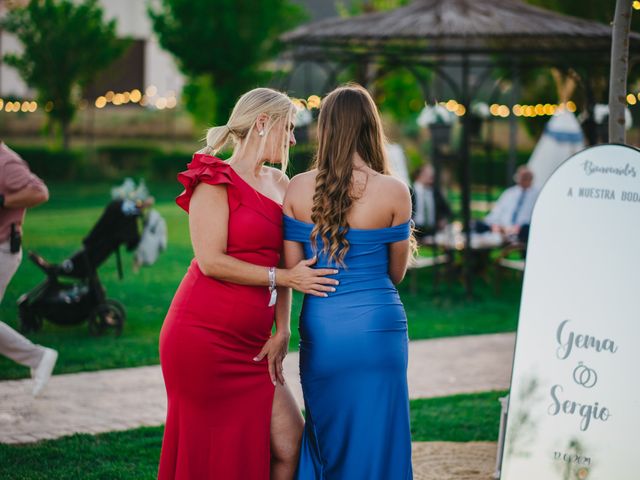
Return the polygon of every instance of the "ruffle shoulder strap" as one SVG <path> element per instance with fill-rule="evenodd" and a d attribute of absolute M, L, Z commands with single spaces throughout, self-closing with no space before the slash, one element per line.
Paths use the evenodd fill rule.
<path fill-rule="evenodd" d="M 178 181 L 183 185 L 185 189 L 176 199 L 176 203 L 188 213 L 191 198 L 196 187 L 200 183 L 204 183 L 212 185 L 226 184 L 229 187 L 234 186 L 233 178 L 230 165 L 218 158 L 208 155 L 197 153 L 193 155 L 192 161 L 187 165 L 187 170 L 180 172 L 177 176 Z M 237 203 L 236 194 L 228 187 L 229 206 L 232 211 Z"/>

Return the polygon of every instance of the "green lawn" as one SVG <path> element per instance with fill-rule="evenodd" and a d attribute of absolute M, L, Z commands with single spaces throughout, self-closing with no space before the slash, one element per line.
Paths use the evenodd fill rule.
<path fill-rule="evenodd" d="M 173 199 L 181 190 L 177 183 L 150 184 L 150 188 L 157 200 L 157 207 L 168 223 L 169 247 L 154 266 L 133 274 L 129 253 L 123 256 L 125 276 L 122 281 L 117 278 L 115 257 L 109 259 L 100 270 L 100 275 L 110 297 L 119 300 L 127 306 L 128 316 L 121 338 L 97 338 L 89 336 L 86 323 L 75 327 L 60 327 L 46 322 L 42 331 L 28 336 L 35 342 L 58 349 L 61 354 L 54 373 L 61 373 L 155 364 L 159 362 L 157 347 L 158 336 L 167 308 L 192 256 L 189 240 L 186 214 L 176 206 Z M 520 290 L 519 280 L 506 284 L 499 298 L 494 294 L 491 286 L 478 281 L 476 287 L 476 299 L 467 300 L 460 285 L 440 285 L 438 295 L 433 292 L 431 271 L 419 272 L 419 288 L 416 295 L 409 294 L 407 280 L 399 288 L 408 315 L 410 339 L 418 339 L 470 334 L 515 331 Z M 25 250 L 35 250 L 51 261 L 61 261 L 80 247 L 81 240 L 96 221 L 109 198 L 109 184 L 87 184 L 59 183 L 50 185 L 51 199 L 47 204 L 28 212 L 25 228 Z M 8 289 L 0 309 L 0 319 L 13 326 L 17 326 L 16 298 L 43 280 L 43 274 L 25 258 Z M 0 361 L 0 379 L 27 377 L 28 370 L 2 357 Z M 298 349 L 297 320 L 301 303 L 301 295 L 294 295 L 291 348 Z"/>
<path fill-rule="evenodd" d="M 22 445 L 0 445 L 0 477 L 14 480 L 65 479 L 74 480 L 80 478 L 84 480 L 113 479 L 155 479 L 161 446 L 163 426 L 97 435 L 75 435 L 56 440 Z M 498 398 L 507 392 L 490 392 L 480 394 L 466 395 L 411 401 L 412 440 L 417 441 L 497 441 L 500 408 Z"/>
<path fill-rule="evenodd" d="M 481 441 L 497 441 L 501 407 L 498 399 L 508 394 L 507 391 L 459 395 L 428 399 L 419 399 L 411 401 L 411 413 L 412 437 L 413 441 L 451 441 L 458 442 Z"/>

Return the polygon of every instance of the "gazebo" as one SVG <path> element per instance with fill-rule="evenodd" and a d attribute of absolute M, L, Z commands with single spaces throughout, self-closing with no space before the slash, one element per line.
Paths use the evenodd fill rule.
<path fill-rule="evenodd" d="M 577 18 L 542 9 L 517 0 L 414 0 L 410 5 L 389 11 L 370 13 L 348 18 L 332 18 L 303 25 L 283 35 L 282 39 L 289 47 L 288 52 L 295 65 L 312 62 L 323 66 L 327 73 L 325 92 L 336 85 L 339 74 L 348 67 L 357 66 L 356 81 L 369 86 L 378 78 L 395 69 L 406 69 L 412 73 L 421 87 L 425 100 L 432 103 L 436 100 L 427 72 L 433 72 L 452 90 L 467 113 L 479 90 L 500 67 L 508 75 L 513 85 L 511 89 L 511 110 L 519 99 L 519 79 L 525 69 L 548 66 L 573 74 L 579 86 L 584 89 L 588 110 L 595 104 L 590 69 L 594 64 L 609 65 L 611 48 L 611 27 L 597 22 Z M 460 148 L 463 229 L 466 233 L 465 262 L 465 284 L 468 294 L 472 294 L 471 248 L 471 182 L 473 177 L 470 160 L 471 116 L 466 114 L 462 116 L 462 140 Z M 510 113 L 510 138 L 509 175 L 515 170 L 517 118 Z M 630 39 L 630 73 L 636 65 L 640 51 L 640 35 L 632 33 Z M 496 81 L 491 97 L 498 91 Z"/>

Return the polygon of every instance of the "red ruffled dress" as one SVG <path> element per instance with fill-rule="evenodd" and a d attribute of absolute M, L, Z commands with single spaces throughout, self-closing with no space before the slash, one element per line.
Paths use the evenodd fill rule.
<path fill-rule="evenodd" d="M 253 360 L 270 336 L 276 308 L 268 306 L 270 295 L 267 287 L 240 285 L 204 276 L 194 258 L 173 299 L 160 334 L 160 357 L 168 398 L 168 408 L 158 479 L 223 480 L 268 480 L 270 468 L 270 425 L 274 388 L 269 376 L 266 358 L 258 363 Z M 226 162 L 212 156 L 196 154 L 186 170 L 177 176 L 186 189 L 175 201 L 188 213 L 191 196 L 198 182 L 227 185 L 229 212 L 227 254 L 250 263 L 267 267 L 278 265 L 282 246 L 282 206 L 250 187 Z"/>

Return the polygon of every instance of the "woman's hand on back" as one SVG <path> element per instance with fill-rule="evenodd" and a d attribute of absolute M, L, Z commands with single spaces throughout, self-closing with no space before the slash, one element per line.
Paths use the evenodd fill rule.
<path fill-rule="evenodd" d="M 337 274 L 338 270 L 327 268 L 320 268 L 316 269 L 311 267 L 317 262 L 317 256 L 311 259 L 299 261 L 293 268 L 278 270 L 276 279 L 279 285 L 292 288 L 303 293 L 317 296 L 326 297 L 328 292 L 335 292 L 335 286 L 339 284 L 337 280 L 325 277 L 328 275 Z"/>

